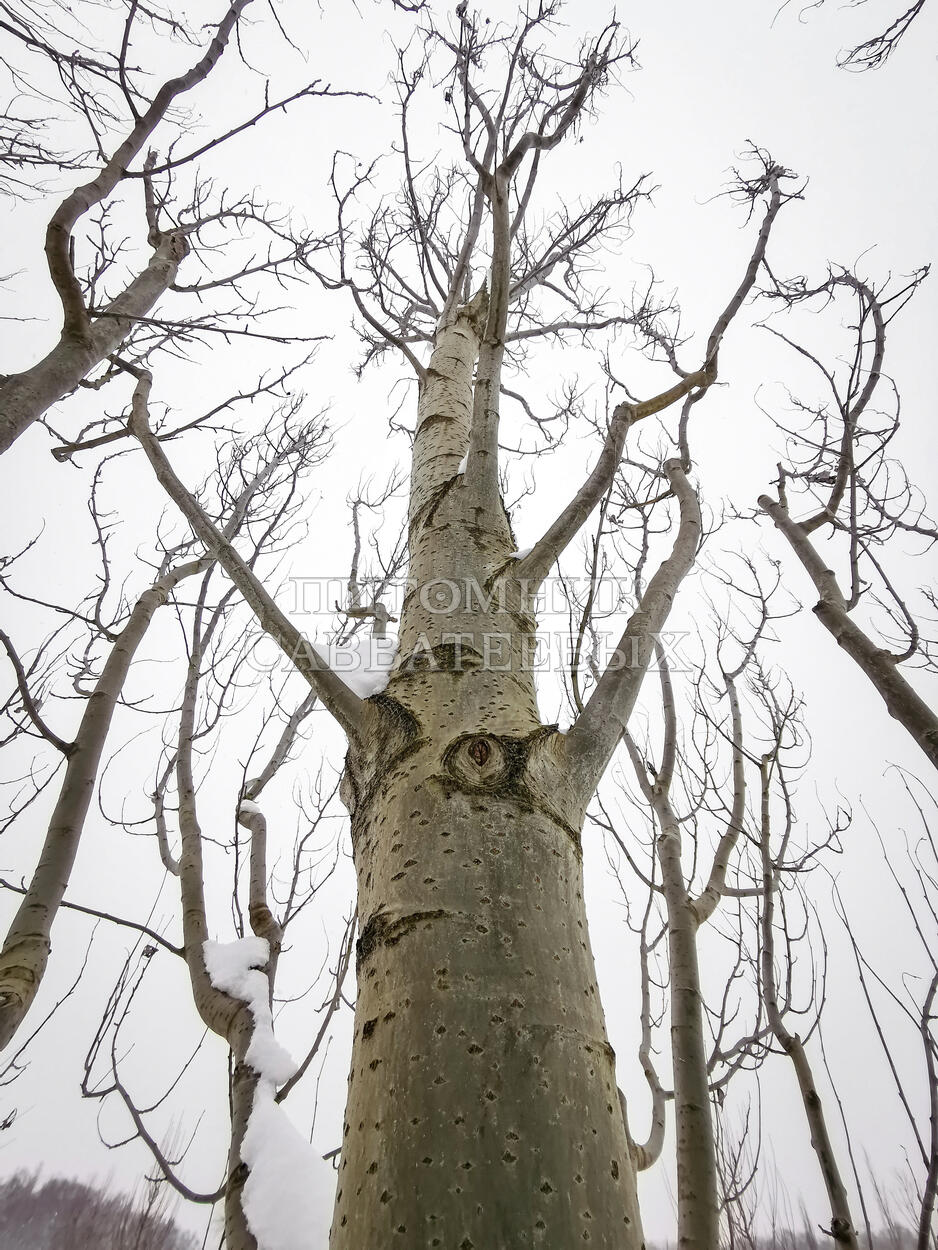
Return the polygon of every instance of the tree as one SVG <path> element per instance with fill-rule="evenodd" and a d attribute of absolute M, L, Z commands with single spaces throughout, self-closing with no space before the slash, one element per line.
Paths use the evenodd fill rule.
<path fill-rule="evenodd" d="M 242 1198 L 257 1158 L 243 1148 L 251 1123 L 293 1079 L 263 1060 L 287 909 L 276 914 L 260 786 L 248 774 L 221 802 L 240 824 L 224 845 L 235 861 L 232 911 L 238 943 L 229 963 L 212 952 L 206 834 L 196 809 L 218 811 L 199 793 L 198 750 L 212 750 L 241 679 L 242 642 L 218 641 L 239 600 L 278 647 L 308 688 L 286 713 L 281 764 L 312 702 L 328 711 L 348 741 L 341 796 L 349 814 L 357 883 L 357 1002 L 331 1246 L 553 1244 L 643 1245 L 635 1175 L 647 1154 L 631 1137 L 598 994 L 585 912 L 582 857 L 585 816 L 612 756 L 624 742 L 648 806 L 667 835 L 657 845 L 669 930 L 681 1245 L 714 1246 L 719 1236 L 717 1166 L 696 932 L 723 898 L 762 897 L 760 1006 L 782 1047 L 791 1050 L 773 977 L 771 904 L 780 862 L 770 863 L 767 827 L 750 890 L 726 882 L 746 826 L 741 722 L 735 686 L 756 643 L 742 635 L 743 663 L 720 660 L 720 695 L 731 707 L 729 788 L 708 776 L 701 792 L 729 817 L 698 889 L 682 864 L 672 783 L 678 734 L 661 634 L 712 526 L 701 502 L 695 459 L 706 436 L 696 433 L 723 385 L 721 350 L 758 294 L 792 307 L 859 281 L 851 275 L 817 288 L 778 278 L 768 250 L 804 184 L 760 146 L 749 145 L 726 191 L 742 207 L 749 234 L 704 319 L 696 357 L 683 341 L 676 307 L 652 281 L 624 298 L 604 285 L 599 259 L 629 236 L 633 216 L 652 193 L 647 177 L 624 178 L 596 199 L 542 199 L 554 161 L 579 138 L 604 93 L 635 60 L 635 45 L 614 20 L 571 52 L 556 2 L 527 5 L 512 26 L 492 24 L 460 4 L 451 18 L 418 17 L 418 35 L 397 52 L 394 86 L 401 120 L 398 193 L 385 195 L 377 168 L 337 152 L 328 175 L 336 216 L 330 231 L 293 242 L 269 272 L 302 271 L 335 309 L 350 299 L 364 352 L 359 371 L 397 357 L 408 369 L 415 413 L 406 514 L 407 585 L 399 613 L 398 653 L 388 680 L 354 688 L 331 652 L 307 639 L 257 564 L 266 542 L 278 550 L 279 505 L 239 532 L 241 497 L 227 487 L 251 448 L 235 435 L 211 498 L 187 454 L 243 400 L 292 387 L 290 362 L 252 389 L 204 411 L 174 393 L 167 366 L 124 338 L 75 374 L 71 387 L 107 357 L 106 376 L 133 379 L 129 410 L 98 415 L 94 427 L 59 439 L 55 458 L 75 461 L 119 440 L 123 459 L 144 460 L 189 532 L 165 550 L 200 582 L 195 603 L 174 594 L 184 645 L 171 658 L 183 678 L 159 708 L 169 716 L 150 793 L 161 861 L 180 886 L 181 954 L 198 1014 L 231 1048 L 231 1148 L 221 1187 L 226 1204 L 226 1244 L 250 1250 L 268 1235 Z M 632 594 L 618 603 L 617 640 L 606 658 L 589 646 L 588 679 L 574 689 L 575 719 L 565 731 L 540 714 L 535 680 L 537 595 L 595 513 L 600 519 L 588 594 L 609 572 L 596 551 L 631 510 L 638 518 Z M 523 371 L 539 342 L 568 352 L 599 346 L 606 402 L 592 418 L 595 458 L 529 550 L 518 552 L 506 479 L 508 407 L 516 404 L 546 443 L 584 407 L 578 384 L 566 388 L 549 419 Z M 173 1172 L 120 1072 L 118 1039 L 140 983 L 123 972 L 89 1056 L 88 1096 L 119 1098 L 169 1181 Z M 49 669 L 11 636 L 11 736 L 76 759 L 79 750 L 48 725 Z M 821 524 L 863 488 L 853 450 L 869 432 L 859 422 L 882 365 L 864 360 L 862 330 L 839 440 L 822 441 L 835 481 Z M 657 653 L 663 675 L 664 745 L 654 775 L 629 723 L 649 663 Z M 71 821 L 65 867 L 42 895 L 29 972 L 36 987 L 85 812 Z M 355 552 L 345 618 L 385 632 L 383 585 L 364 595 L 357 571 L 361 539 L 354 511 Z M 280 485 L 293 505 L 305 453 L 287 438 L 267 448 L 255 477 L 287 467 Z M 426 103 L 443 98 L 454 163 L 424 155 Z M 80 782 L 90 798 L 109 722 L 105 716 L 96 740 Z M 4 1001 L 12 1035 L 33 995 L 13 986 Z M 179 165 L 172 153 L 139 171 L 154 203 L 154 179 Z M 643 355 L 638 383 L 620 381 L 628 347 Z M 186 322 L 156 326 L 166 348 L 186 337 Z M 884 538 L 897 530 L 888 492 L 877 513 Z M 596 630 L 592 598 L 581 616 L 578 649 Z M 874 545 L 852 511 L 851 552 Z M 110 711 L 130 701 L 119 679 L 108 683 Z M 167 823 L 175 800 L 181 843 L 177 857 Z M 214 310 L 193 329 L 228 331 Z M 340 958 L 334 971 L 333 1011 L 341 998 Z M 114 622 L 98 633 L 121 646 Z M 237 873 L 247 853 L 247 890 Z"/>
<path fill-rule="evenodd" d="M 268 115 L 302 98 L 328 94 L 330 89 L 314 80 L 285 99 L 271 101 L 268 83 L 258 112 L 185 154 L 176 153 L 180 127 L 172 125 L 176 101 L 206 81 L 225 52 L 251 0 L 231 0 L 198 58 L 151 93 L 145 85 L 145 72 L 131 60 L 139 41 L 146 47 L 148 30 L 163 31 L 184 48 L 203 41 L 181 21 L 131 2 L 119 27 L 118 52 L 99 57 L 79 24 L 77 36 L 66 6 L 52 4 L 50 13 L 28 5 L 6 7 L 3 27 L 32 58 L 45 62 L 34 76 L 11 61 L 5 68 L 15 84 L 26 79 L 34 89 L 49 64 L 64 84 L 66 102 L 90 130 L 95 153 L 66 160 L 44 151 L 39 142 L 12 143 L 3 155 L 3 165 L 17 170 L 25 164 L 66 168 L 98 167 L 93 177 L 60 200 L 45 229 L 45 252 L 49 278 L 61 304 L 62 326 L 57 341 L 39 362 L 0 378 L 0 452 L 6 451 L 29 426 L 81 385 L 99 389 L 126 368 L 114 355 L 141 363 L 160 347 L 178 348 L 179 339 L 204 333 L 246 333 L 233 323 L 240 310 L 259 315 L 255 282 L 266 277 L 282 283 L 293 268 L 301 266 L 323 241 L 295 231 L 253 195 L 215 194 L 210 183 L 196 178 L 184 186 L 191 162 Z M 191 252 L 219 250 L 226 231 L 255 233 L 255 249 L 261 249 L 265 233 L 269 241 L 266 259 L 255 252 L 254 263 L 188 286 L 179 283 L 181 264 Z M 123 256 L 129 249 L 113 225 L 123 193 L 136 181 L 141 185 L 149 257 L 142 263 Z M 212 315 L 168 320 L 151 316 L 157 302 L 169 292 L 188 294 L 200 302 L 227 295 L 229 307 L 216 305 Z M 87 218 L 90 225 L 81 243 L 91 248 L 90 258 L 79 264 L 75 230 Z M 150 141 L 167 147 L 163 160 L 152 146 L 138 169 L 131 168 Z M 59 454 L 67 457 L 74 449 L 67 439 Z M 92 445 L 112 440 L 106 431 Z M 70 38 L 83 41 L 68 49 Z"/>
<path fill-rule="evenodd" d="M 613 25 L 586 45 L 575 77 L 531 51 L 532 37 L 556 15 L 549 5 L 528 17 L 513 35 L 485 38 L 463 12 L 456 41 L 440 40 L 450 58 L 466 159 L 474 173 L 466 233 L 455 247 L 421 202 L 408 161 L 406 111 L 423 70 L 401 79 L 407 193 L 402 221 L 373 220 L 367 240 L 372 282 L 364 289 L 348 272 L 344 222 L 340 219 L 340 271 L 370 329 L 402 349 L 417 369 L 420 388 L 408 508 L 409 587 L 402 611 L 398 663 L 384 694 L 366 702 L 355 697 L 297 632 L 179 481 L 146 423 L 147 385 L 138 385 L 132 427 L 166 491 L 343 728 L 350 740 L 344 785 L 359 878 L 356 1030 L 332 1244 L 356 1246 L 430 1224 L 442 1239 L 484 1244 L 504 1235 L 504 1211 L 481 1200 L 511 1179 L 515 1228 L 567 1243 L 587 1233 L 602 1244 L 641 1244 L 631 1156 L 598 1004 L 583 910 L 579 841 L 586 807 L 627 722 L 657 637 L 700 540 L 700 518 L 685 459 L 669 458 L 661 471 L 680 513 L 676 538 L 627 625 L 615 654 L 567 735 L 540 722 L 533 684 L 533 595 L 612 483 L 630 426 L 684 399 L 685 419 L 714 381 L 722 336 L 753 285 L 789 174 L 759 153 L 756 177 L 739 181 L 738 193 L 753 205 L 766 196 L 764 220 L 742 282 L 710 333 L 703 367 L 689 373 L 678 366 L 675 346 L 645 307 L 624 318 L 663 349 L 679 381 L 649 400 L 617 405 L 595 470 L 530 552 L 517 557 L 498 478 L 499 396 L 513 302 L 529 324 L 535 295 L 560 263 L 575 273 L 585 249 L 632 208 L 638 189 L 612 195 L 539 241 L 524 226 L 540 163 L 571 129 L 619 61 L 632 55 Z M 579 317 L 515 331 L 524 337 L 600 328 L 601 304 L 583 300 Z M 506 57 L 505 86 L 496 95 L 472 80 L 492 54 Z M 486 282 L 470 299 L 471 275 L 487 216 L 492 230 Z M 420 365 L 404 338 L 404 318 L 423 319 L 406 337 L 433 343 L 428 365 Z M 418 278 L 402 278 L 393 250 L 398 240 L 416 251 Z M 582 1205 L 564 1194 L 560 1178 L 573 1174 L 584 1187 Z M 395 321 L 388 327 L 369 307 L 369 296 Z M 459 1080 L 463 1099 L 452 1109 L 448 1086 Z M 544 1066 L 532 1089 L 553 1092 L 531 1102 L 532 1072 Z M 479 1150 L 479 1140 L 494 1137 L 503 1151 Z M 513 269 L 512 237 L 524 241 Z M 532 874 L 539 890 L 529 895 L 523 885 Z M 382 825 L 395 833 L 389 849 Z"/>
<path fill-rule="evenodd" d="M 35 1250 L 50 1250 L 66 1242 L 77 1249 L 106 1246 L 111 1250 L 193 1250 L 196 1242 L 180 1230 L 167 1211 L 166 1191 L 157 1184 L 148 1185 L 143 1193 L 132 1196 L 89 1187 L 60 1177 L 41 1180 L 40 1176 L 18 1173 L 0 1183 L 3 1202 L 0 1224 L 0 1245 L 9 1250 L 21 1245 L 26 1234 Z"/>
<path fill-rule="evenodd" d="M 837 63 L 844 68 L 857 71 L 862 71 L 879 68 L 890 58 L 924 8 L 926 0 L 916 0 L 898 13 L 885 29 L 840 53 Z M 853 0 L 853 7 L 864 4 L 867 0 Z M 816 0 L 810 7 L 819 7 L 825 0 Z"/>

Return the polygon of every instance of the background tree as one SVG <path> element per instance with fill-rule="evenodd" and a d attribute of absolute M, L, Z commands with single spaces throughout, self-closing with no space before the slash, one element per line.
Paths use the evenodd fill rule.
<path fill-rule="evenodd" d="M 0 1183 L 3 1200 L 0 1218 L 0 1244 L 7 1250 L 16 1250 L 28 1236 L 30 1245 L 39 1250 L 51 1250 L 67 1242 L 80 1250 L 104 1246 L 113 1250 L 195 1250 L 196 1240 L 177 1226 L 171 1216 L 165 1187 L 151 1183 L 134 1196 L 112 1192 L 107 1188 L 96 1188 L 63 1178 L 42 1179 L 39 1174 L 17 1173 Z"/>
<path fill-rule="evenodd" d="M 916 0 L 911 5 L 899 11 L 884 29 L 852 47 L 842 51 L 838 57 L 838 64 L 843 68 L 859 71 L 880 68 L 891 57 L 925 7 L 925 0 Z M 865 4 L 867 0 L 852 0 L 851 8 Z M 816 0 L 809 8 L 821 7 L 825 0 Z M 781 7 L 786 7 L 788 0 Z"/>
<path fill-rule="evenodd" d="M 268 278 L 281 285 L 323 242 L 291 227 L 288 218 L 270 209 L 252 192 L 242 195 L 192 173 L 194 162 L 231 137 L 299 99 L 331 93 L 317 79 L 287 97 L 271 100 L 269 80 L 263 87 L 261 108 L 183 154 L 176 147 L 185 131 L 174 115 L 177 100 L 206 82 L 235 35 L 251 0 L 232 0 L 207 39 L 182 18 L 137 4 L 96 6 L 95 19 L 114 34 L 116 51 L 97 51 L 102 31 L 93 36 L 63 4 L 5 6 L 3 28 L 14 41 L 6 69 L 12 83 L 42 94 L 48 76 L 57 81 L 63 105 L 86 124 L 92 149 L 67 159 L 46 152 L 38 139 L 11 143 L 3 154 L 5 167 L 94 168 L 94 176 L 61 199 L 45 229 L 45 254 L 49 278 L 61 304 L 62 324 L 57 341 L 40 361 L 0 378 L 0 452 L 5 451 L 35 421 L 80 386 L 98 389 L 123 373 L 115 352 L 140 366 L 158 347 L 178 352 L 184 342 L 221 333 L 231 336 L 264 334 L 259 325 L 249 329 L 237 321 L 248 312 L 254 324 L 265 309 L 258 302 L 258 285 Z M 251 261 L 184 286 L 179 280 L 180 265 L 193 250 L 196 260 L 224 247 L 226 233 L 252 237 Z M 153 34 L 191 55 L 191 45 L 204 44 L 200 56 L 153 90 L 136 58 L 140 44 L 156 59 L 166 54 Z M 168 318 L 152 316 L 156 303 L 169 292 L 188 295 L 191 302 L 211 308 Z M 134 234 L 143 226 L 150 255 L 138 261 L 120 233 L 130 200 L 135 213 Z M 93 447 L 116 436 L 107 425 L 94 435 Z M 75 439 L 65 438 L 58 454 L 66 456 L 75 451 Z M 77 444 L 87 443 L 90 430 L 84 429 Z"/>

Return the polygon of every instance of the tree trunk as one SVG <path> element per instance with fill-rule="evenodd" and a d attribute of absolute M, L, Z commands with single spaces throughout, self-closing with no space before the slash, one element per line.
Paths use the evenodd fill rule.
<path fill-rule="evenodd" d="M 493 1250 L 498 1247 L 591 1245 L 627 1250 L 643 1245 L 633 1168 L 618 1100 L 613 1052 L 606 1037 L 584 910 L 580 834 L 587 795 L 567 754 L 565 736 L 538 720 L 531 667 L 535 626 L 516 583 L 504 577 L 515 544 L 503 506 L 457 468 L 469 445 L 472 368 L 478 349 L 478 309 L 469 306 L 439 332 L 422 390 L 414 450 L 409 539 L 411 581 L 402 612 L 398 666 L 385 693 L 368 700 L 366 729 L 350 747 L 342 793 L 350 814 L 358 885 L 358 1000 L 331 1250 L 401 1246 Z"/>
<path fill-rule="evenodd" d="M 665 887 L 667 898 L 671 1017 L 671 1041 L 675 1115 L 678 1207 L 678 1250 L 715 1250 L 719 1243 L 719 1216 L 717 1174 L 704 1029 L 697 942 L 698 925 L 681 880 L 678 892 Z M 673 821 L 673 828 L 661 834 L 658 842 L 670 837 L 676 844 L 679 826 Z M 676 852 L 659 850 L 662 862 Z M 666 883 L 668 879 L 668 868 L 663 865 Z M 676 871 L 680 874 L 679 850 Z"/>
<path fill-rule="evenodd" d="M 384 698 L 376 711 L 382 739 L 371 774 L 354 780 L 353 835 L 359 886 L 358 998 L 338 1197 L 331 1244 L 334 1250 L 378 1246 L 487 1248 L 514 1245 L 639 1247 L 641 1236 L 631 1161 L 618 1103 L 614 1056 L 606 1035 L 586 926 L 579 831 L 556 796 L 564 787 L 563 769 L 555 765 L 557 733 L 535 726 L 525 735 L 483 670 L 476 675 L 443 672 L 411 680 L 437 692 L 421 721 L 394 699 Z"/>
<path fill-rule="evenodd" d="M 143 593 L 115 642 L 94 689 L 87 702 L 67 764 L 64 780 L 29 887 L 14 917 L 0 951 L 0 1051 L 10 1042 L 39 990 L 51 949 L 50 930 L 66 891 L 97 778 L 98 768 L 115 708 L 131 664 L 153 616 L 179 581 L 205 568 L 205 561 L 192 561 L 168 573 Z"/>
<path fill-rule="evenodd" d="M 224 1205 L 225 1250 L 257 1250 L 257 1243 L 248 1225 L 243 1205 L 243 1192 L 250 1172 L 241 1155 L 245 1135 L 253 1108 L 259 1077 L 245 1059 L 252 1032 L 253 1024 L 245 1007 L 240 1019 L 235 1021 L 228 1037 L 232 1050 L 232 1072 L 230 1089 L 231 1127 Z"/>

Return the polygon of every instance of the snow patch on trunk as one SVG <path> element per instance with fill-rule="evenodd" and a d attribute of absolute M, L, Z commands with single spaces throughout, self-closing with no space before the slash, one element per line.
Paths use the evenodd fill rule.
<path fill-rule="evenodd" d="M 375 637 L 363 635 L 355 635 L 344 645 L 330 645 L 325 648 L 316 648 L 317 652 L 339 678 L 362 699 L 385 691 L 398 648 L 398 640 L 396 636 Z"/>
<path fill-rule="evenodd" d="M 205 966 L 213 986 L 247 1003 L 255 1024 L 245 1060 L 258 1075 L 252 1110 L 242 1146 L 242 1160 L 251 1170 L 241 1195 L 245 1217 L 260 1250 L 309 1250 L 311 1231 L 320 1223 L 320 1206 L 316 1195 L 323 1187 L 319 1179 L 324 1164 L 275 1100 L 276 1087 L 292 1077 L 298 1065 L 274 1037 L 266 975 L 259 969 L 269 961 L 268 940 L 253 936 L 229 943 L 206 941 L 204 947 Z"/>

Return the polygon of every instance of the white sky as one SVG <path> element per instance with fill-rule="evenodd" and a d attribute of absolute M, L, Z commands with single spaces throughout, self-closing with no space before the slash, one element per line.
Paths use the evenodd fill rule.
<path fill-rule="evenodd" d="M 810 180 L 806 200 L 781 214 L 769 253 L 777 271 L 819 276 L 828 259 L 848 265 L 860 258 L 871 277 L 907 273 L 936 255 L 935 88 L 938 12 L 929 5 L 886 69 L 858 76 L 835 69 L 836 53 L 882 25 L 890 4 L 775 14 L 773 0 L 726 0 L 718 5 L 637 0 L 618 14 L 639 40 L 641 71 L 626 75 L 580 143 L 558 152 L 551 187 L 584 195 L 607 184 L 619 164 L 627 180 L 646 170 L 660 189 L 636 215 L 634 236 L 609 268 L 609 283 L 625 283 L 651 265 L 666 291 L 677 290 L 691 361 L 749 257 L 753 234 L 727 200 L 713 198 L 749 138 Z M 807 698 L 815 762 L 801 790 L 806 817 L 842 792 L 856 804 L 857 821 L 839 870 L 845 893 L 883 970 L 902 971 L 909 941 L 893 907 L 881 901 L 882 874 L 861 796 L 888 838 L 914 818 L 885 765 L 920 766 L 911 746 L 813 620 L 805 614 L 780 626 L 788 672 Z M 303 379 L 311 409 L 330 408 L 337 433 L 335 458 L 310 483 L 312 526 L 280 575 L 344 576 L 350 548 L 344 496 L 362 476 L 380 477 L 406 458 L 406 442 L 387 435 L 386 413 L 402 399 L 396 369 L 355 381 L 348 298 L 314 289 L 286 293 L 302 332 L 333 335 Z M 18 1106 L 16 1125 L 0 1137 L 0 1170 L 35 1166 L 85 1176 L 113 1174 L 128 1187 L 148 1162 L 140 1147 L 108 1152 L 97 1143 L 97 1105 L 78 1098 L 82 1057 L 128 940 L 99 930 L 92 973 L 31 1054 L 31 1066 L 0 1103 Z M 330 207 L 325 191 L 330 151 L 337 145 L 364 161 L 390 150 L 396 127 L 391 104 L 353 100 L 305 103 L 214 157 L 212 171 L 329 227 Z M 729 333 L 719 362 L 725 386 L 696 417 L 700 478 L 710 506 L 729 495 L 741 509 L 750 507 L 774 475 L 773 433 L 753 402 L 778 400 L 788 364 L 747 318 Z M 61 467 L 50 458 L 48 434 L 37 428 L 4 457 L 3 532 L 11 550 L 45 526 L 30 573 L 32 591 L 71 602 L 88 584 L 90 530 L 84 508 L 92 459 Z M 834 973 L 826 1019 L 829 1048 L 860 1146 L 884 1181 L 901 1168 L 911 1142 L 881 1061 L 863 1022 L 851 973 Z M 401 37 L 411 23 L 385 6 L 326 3 L 324 14 L 282 6 L 314 73 L 383 95 L 392 57 L 389 27 Z M 22 368 L 51 344 L 59 321 L 42 265 L 43 203 L 5 203 L 0 271 L 9 274 L 3 324 L 0 371 Z M 640 1133 L 644 1105 L 635 1053 L 634 959 L 601 848 L 587 849 L 594 944 L 614 1048 Z M 936 295 L 928 282 L 890 333 L 887 368 L 901 386 L 905 424 L 897 449 L 934 497 L 936 440 L 932 380 Z M 124 1063 L 143 1099 L 164 1088 L 199 1033 L 182 968 L 159 956 L 136 1006 L 135 1048 Z M 152 841 L 118 834 L 92 809 L 69 895 L 131 916 L 147 910 L 160 889 L 160 865 Z M 197 1138 L 182 1170 L 192 1187 L 214 1188 L 221 1173 L 226 1116 L 224 1047 L 212 1038 L 180 1086 L 171 1117 Z M 776 1060 L 764 1083 L 767 1134 L 787 1185 L 822 1219 L 824 1208 L 789 1076 Z M 192 364 L 158 371 L 153 394 L 185 411 L 210 401 L 272 351 L 213 345 Z M 351 887 L 348 860 L 282 965 L 281 989 L 298 994 L 337 943 L 338 919 Z M 129 562 L 164 505 L 138 457 L 126 458 L 107 478 L 107 500 L 124 525 L 114 545 Z M 575 443 L 567 453 L 536 465 L 537 497 L 524 503 L 516 527 L 520 547 L 532 543 L 584 462 L 588 448 Z M 239 768 L 250 735 L 232 737 L 215 761 L 200 805 L 206 832 L 230 833 Z M 322 1152 L 338 1146 L 350 1015 L 347 1010 L 328 1054 L 313 1142 Z M 104 780 L 105 803 L 142 813 L 153 738 L 118 757 Z M 90 925 L 63 915 L 56 924 L 52 967 L 33 1017 L 38 1017 L 76 973 Z M 0 870 L 15 877 L 29 871 L 48 805 L 38 806 L 0 845 Z M 222 99 L 233 117 L 246 99 L 243 79 L 229 63 L 197 100 L 210 124 Z M 650 1239 L 666 1237 L 672 1225 L 666 1183 L 660 1176 L 643 1183 L 643 1214 Z M 321 988 L 281 1016 L 282 1040 L 299 1056 L 312 1027 Z M 79 395 L 53 424 L 70 432 L 107 402 L 114 411 L 127 397 Z M 589 367 L 583 353 L 552 350 L 531 372 L 540 382 Z M 296 824 L 288 779 L 265 800 L 288 850 Z M 228 940 L 228 866 L 220 856 L 211 890 L 216 937 Z M 175 698 L 178 678 L 151 664 L 141 669 L 134 692 Z M 315 714 L 316 739 L 292 777 L 315 771 L 319 741 L 339 763 L 338 736 Z M 181 475 L 194 484 L 205 465 L 206 447 L 197 440 L 172 448 Z M 602 25 L 608 6 L 588 0 L 566 10 L 574 35 Z M 26 649 L 48 628 L 45 616 L 10 610 L 10 625 Z M 258 57 L 287 88 L 303 66 L 264 44 Z M 769 528 L 749 526 L 726 536 L 730 547 L 759 543 L 785 559 Z M 309 1129 L 315 1090 L 311 1078 L 290 1105 L 295 1124 Z M 896 564 L 914 585 L 935 572 L 920 561 Z M 163 885 L 155 918 L 174 917 L 173 881 Z M 106 1108 L 99 1125 L 112 1141 L 123 1125 L 116 1109 Z M 321 1231 L 310 1250 L 322 1250 L 331 1213 L 324 1175 Z M 446 140 L 425 117 L 424 156 Z M 631 378 L 644 379 L 641 365 L 623 353 L 621 368 Z M 481 5 L 493 19 L 512 15 L 514 4 Z M 919 1081 L 913 1039 L 901 1058 Z M 140 237 L 137 208 L 120 218 Z M 118 745 L 129 715 L 116 723 L 110 746 Z M 788 585 L 812 602 L 794 570 Z M 78 712 L 57 706 L 57 725 Z"/>

